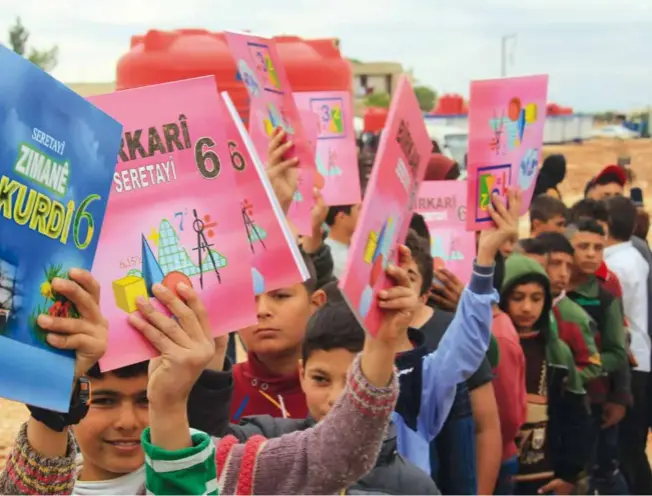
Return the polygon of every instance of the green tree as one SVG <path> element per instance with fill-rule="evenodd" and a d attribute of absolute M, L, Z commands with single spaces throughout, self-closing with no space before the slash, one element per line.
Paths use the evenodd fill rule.
<path fill-rule="evenodd" d="M 385 93 L 372 93 L 366 97 L 365 102 L 366 107 L 375 107 L 388 108 L 390 104 L 391 98 L 389 94 Z"/>
<path fill-rule="evenodd" d="M 428 86 L 419 85 L 414 87 L 414 91 L 420 106 L 421 110 L 425 112 L 429 112 L 433 110 L 436 102 L 437 96 L 436 92 Z"/>
<path fill-rule="evenodd" d="M 27 45 L 30 34 L 21 21 L 19 16 L 14 24 L 9 31 L 9 44 L 14 52 L 26 58 L 36 65 L 49 72 L 56 67 L 58 60 L 58 48 L 56 45 L 49 49 L 43 50 L 39 50 L 32 47 L 28 49 Z"/>

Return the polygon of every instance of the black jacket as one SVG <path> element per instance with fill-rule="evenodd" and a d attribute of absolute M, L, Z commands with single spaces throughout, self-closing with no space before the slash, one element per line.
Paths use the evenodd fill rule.
<path fill-rule="evenodd" d="M 315 421 L 310 418 L 301 420 L 277 418 L 267 415 L 244 417 L 239 424 L 229 424 L 228 418 L 233 385 L 229 360 L 225 364 L 225 372 L 204 372 L 191 392 L 188 404 L 190 426 L 208 433 L 213 436 L 220 437 L 230 434 L 235 436 L 241 443 L 254 435 L 261 435 L 267 438 L 272 438 L 314 427 Z M 398 454 L 395 427 L 391 425 L 381 450 L 375 468 L 368 474 L 347 490 L 347 494 L 436 495 L 440 494 L 435 484 L 429 476 Z"/>

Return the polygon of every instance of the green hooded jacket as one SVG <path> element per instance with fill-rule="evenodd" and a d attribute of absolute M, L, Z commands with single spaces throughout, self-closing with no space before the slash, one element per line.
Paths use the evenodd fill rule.
<path fill-rule="evenodd" d="M 543 267 L 537 262 L 525 256 L 518 254 L 512 254 L 505 263 L 505 271 L 503 283 L 501 289 L 501 301 L 500 306 L 503 311 L 507 310 L 506 296 L 515 286 L 528 282 L 539 282 L 544 288 L 546 297 L 543 311 L 535 326 L 543 334 L 546 345 L 546 355 L 549 365 L 568 370 L 565 386 L 567 391 L 577 394 L 585 394 L 582 377 L 576 367 L 572 353 L 567 344 L 563 342 L 559 336 L 557 324 L 552 312 L 552 297 L 549 279 Z"/>

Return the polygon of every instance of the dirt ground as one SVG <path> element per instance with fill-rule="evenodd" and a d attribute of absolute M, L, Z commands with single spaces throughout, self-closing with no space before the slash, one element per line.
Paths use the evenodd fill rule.
<path fill-rule="evenodd" d="M 641 187 L 646 194 L 645 204 L 652 205 L 652 191 L 647 188 L 648 184 L 652 179 L 652 140 L 634 140 L 626 141 L 611 139 L 599 139 L 580 144 L 563 145 L 546 147 L 545 153 L 563 153 L 568 161 L 566 180 L 561 186 L 561 191 L 565 202 L 570 205 L 581 197 L 586 183 L 589 179 L 606 165 L 616 163 L 619 156 L 627 155 L 631 156 L 631 168 L 636 178 L 633 185 Z M 27 416 L 27 411 L 23 405 L 0 399 L 0 467 L 2 467 L 12 444 L 18 428 Z M 527 222 L 521 222 L 522 229 L 527 233 Z M 648 452 L 652 458 L 652 444 L 649 444 Z"/>

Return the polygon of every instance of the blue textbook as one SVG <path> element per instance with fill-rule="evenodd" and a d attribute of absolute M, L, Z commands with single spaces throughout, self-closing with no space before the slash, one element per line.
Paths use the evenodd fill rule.
<path fill-rule="evenodd" d="M 67 277 L 69 268 L 77 267 L 91 270 L 120 145 L 122 125 L 28 61 L 0 45 L 0 396 L 41 407 L 64 412 L 68 410 L 73 385 L 74 353 L 54 349 L 47 344 L 44 332 L 36 325 L 36 317 L 42 313 L 57 316 L 79 317 L 77 311 L 71 303 L 52 291 L 51 282 L 55 277 Z"/>

